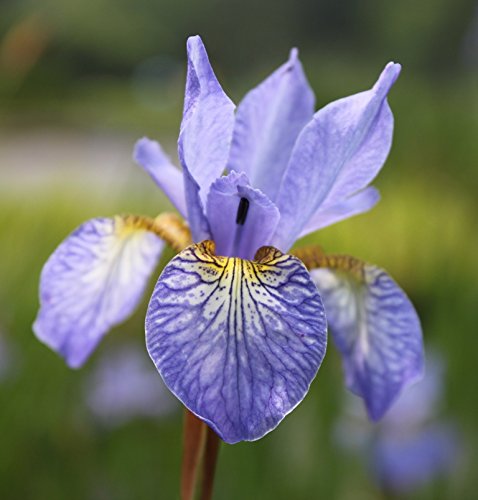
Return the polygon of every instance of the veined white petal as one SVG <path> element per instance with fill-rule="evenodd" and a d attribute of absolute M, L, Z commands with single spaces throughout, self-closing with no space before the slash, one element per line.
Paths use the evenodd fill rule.
<path fill-rule="evenodd" d="M 304 398 L 325 354 L 326 342 L 326 323 L 321 299 L 306 269 L 298 259 L 267 247 L 267 253 L 257 261 L 214 256 L 212 241 L 189 247 L 174 258 L 165 268 L 155 288 L 148 310 L 146 322 L 147 347 L 150 355 L 169 389 L 194 413 L 209 424 L 226 442 L 233 443 L 243 440 L 257 440 L 275 427 Z"/>
<path fill-rule="evenodd" d="M 363 264 L 363 276 L 359 279 L 356 274 L 340 269 L 321 268 L 312 270 L 311 275 L 319 290 L 323 299 L 329 324 L 334 341 L 342 355 L 346 378 L 348 388 L 364 399 L 370 419 L 379 420 L 399 396 L 404 387 L 416 381 L 423 373 L 423 344 L 420 323 L 414 308 L 407 296 L 390 277 L 385 271 L 369 264 Z"/>
<path fill-rule="evenodd" d="M 70 367 L 79 367 L 84 363 L 103 336 L 110 328 L 126 319 L 136 307 L 142 296 L 149 277 L 157 264 L 164 245 L 161 239 L 142 225 L 139 219 L 132 217 L 93 218 L 80 226 L 56 249 L 43 268 L 40 285 L 40 310 L 33 327 L 36 335 L 40 340 L 64 357 Z"/>

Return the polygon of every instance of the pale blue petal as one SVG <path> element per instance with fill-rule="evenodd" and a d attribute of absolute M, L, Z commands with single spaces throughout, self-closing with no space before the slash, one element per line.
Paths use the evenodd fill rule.
<path fill-rule="evenodd" d="M 221 175 L 227 165 L 234 122 L 234 105 L 224 92 L 216 78 L 209 62 L 205 48 L 199 36 L 189 37 L 187 42 L 188 64 L 183 116 L 178 143 L 178 152 L 183 168 L 187 169 L 199 187 L 199 197 L 205 207 L 209 187 L 214 180 Z"/>
<path fill-rule="evenodd" d="M 248 259 L 253 259 L 258 249 L 262 246 L 268 245 L 278 223 L 280 216 L 277 208 L 265 195 L 258 190 L 251 188 L 246 175 L 242 173 L 238 174 L 233 171 L 227 176 L 221 177 L 212 184 L 208 198 L 207 215 L 211 230 L 213 240 L 215 241 L 217 255 L 232 256 Z M 242 216 L 238 214 L 244 206 Z"/>
<path fill-rule="evenodd" d="M 156 235 L 137 226 L 133 218 L 95 218 L 84 223 L 63 241 L 47 261 L 42 271 L 40 285 L 40 310 L 33 327 L 36 337 L 62 356 L 70 367 L 79 367 L 84 363 L 104 335 L 115 325 L 126 319 L 135 309 L 143 294 L 149 277 L 157 264 L 164 244 Z"/>
<path fill-rule="evenodd" d="M 134 161 L 144 168 L 156 183 L 168 197 L 172 203 L 183 217 L 187 216 L 186 207 L 186 203 L 182 173 L 172 164 L 169 158 L 162 149 L 159 143 L 144 137 L 136 142 L 133 155 Z"/>
<path fill-rule="evenodd" d="M 379 420 L 396 400 L 404 388 L 422 376 L 424 361 L 422 333 L 418 317 L 413 306 L 405 294 L 384 271 L 366 263 L 363 267 L 363 275 L 361 279 L 347 272 L 323 268 L 312 270 L 311 275 L 319 290 L 323 299 L 332 336 L 343 358 L 347 387 L 363 399 L 370 419 Z"/>
<path fill-rule="evenodd" d="M 370 90 L 334 102 L 317 112 L 313 119 L 304 129 L 299 136 L 294 147 L 289 164 L 284 176 L 276 203 L 281 214 L 281 222 L 272 243 L 282 250 L 287 250 L 301 233 L 309 220 L 318 210 L 321 205 L 332 206 L 367 186 L 374 178 L 382 166 L 390 150 L 393 130 L 393 116 L 386 100 L 387 94 L 400 72 L 400 65 L 391 63 L 386 66 L 374 87 Z"/>
<path fill-rule="evenodd" d="M 321 299 L 306 269 L 298 259 L 272 249 L 257 263 L 244 260 L 213 256 L 212 241 L 188 248 L 175 257 L 165 268 L 155 288 L 148 310 L 146 322 L 147 348 L 168 388 L 195 414 L 210 425 L 225 442 L 232 443 L 259 439 L 274 428 L 304 398 L 325 354 L 326 344 L 326 322 Z"/>
<path fill-rule="evenodd" d="M 198 242 L 211 238 L 209 224 L 204 211 L 203 204 L 200 198 L 200 190 L 199 186 L 195 180 L 191 175 L 187 168 L 183 168 L 184 185 L 187 208 L 187 220 L 190 228 L 193 241 Z"/>
<path fill-rule="evenodd" d="M 297 50 L 293 49 L 287 62 L 278 69 L 257 87 L 250 91 L 238 106 L 228 167 L 239 172 L 244 172 L 251 181 L 251 185 L 265 193 L 271 200 L 275 200 L 283 174 L 288 163 L 293 146 L 302 128 L 313 118 L 315 97 L 308 83 L 299 60 Z"/>
<path fill-rule="evenodd" d="M 343 220 L 365 212 L 373 208 L 380 199 L 379 191 L 373 187 L 368 187 L 361 191 L 338 203 L 331 206 L 321 206 L 308 222 L 300 235 L 302 237 L 308 234 Z"/>

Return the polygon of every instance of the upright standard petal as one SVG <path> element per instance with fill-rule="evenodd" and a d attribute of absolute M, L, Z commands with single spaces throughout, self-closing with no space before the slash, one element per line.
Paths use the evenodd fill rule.
<path fill-rule="evenodd" d="M 321 205 L 330 206 L 340 202 L 368 185 L 380 170 L 390 150 L 393 130 L 393 117 L 386 98 L 400 71 L 400 65 L 389 62 L 372 89 L 334 102 L 317 112 L 313 119 L 304 129 L 298 137 L 280 188 L 277 203 L 281 216 L 281 222 L 272 243 L 282 250 L 288 250 L 312 216 L 316 213 Z"/>
<path fill-rule="evenodd" d="M 187 44 L 188 64 L 184 108 L 178 144 L 179 157 L 183 167 L 188 170 L 200 189 L 199 195 L 204 207 L 211 183 L 225 170 L 229 153 L 234 121 L 234 105 L 221 88 L 210 65 L 205 48 L 199 36 L 189 37 Z"/>
<path fill-rule="evenodd" d="M 346 256 L 326 256 L 323 264 L 326 268 L 312 270 L 311 275 L 319 290 L 323 299 L 329 324 L 334 341 L 342 355 L 346 378 L 347 387 L 356 394 L 364 399 L 369 417 L 375 421 L 381 418 L 396 400 L 404 388 L 422 376 L 424 361 L 422 333 L 418 317 L 413 306 L 405 294 L 390 277 L 387 273 L 376 267 Z"/>
<path fill-rule="evenodd" d="M 158 262 L 163 245 L 163 241 L 147 229 L 141 219 L 133 217 L 95 218 L 80 226 L 56 249 L 43 268 L 40 285 L 40 310 L 33 327 L 36 337 L 62 356 L 70 367 L 77 368 L 84 363 L 104 335 L 110 328 L 126 319 L 136 307 L 143 294 L 147 281 Z"/>
<path fill-rule="evenodd" d="M 268 245 L 279 221 L 280 215 L 277 208 L 261 191 L 251 188 L 246 175 L 242 173 L 238 174 L 233 171 L 227 176 L 220 177 L 213 183 L 208 197 L 207 216 L 218 255 L 234 257 L 252 260 L 260 247 Z"/>
<path fill-rule="evenodd" d="M 198 184 L 192 176 L 187 168 L 184 166 L 183 171 L 185 193 L 187 208 L 187 218 L 190 228 L 193 240 L 194 242 L 199 242 L 205 239 L 209 239 L 211 235 L 208 221 L 205 214 L 202 201 L 200 197 L 200 188 Z"/>
<path fill-rule="evenodd" d="M 306 269 L 299 260 L 268 247 L 259 250 L 256 261 L 214 256 L 213 242 L 204 242 L 187 248 L 166 266 L 154 290 L 146 318 L 146 331 L 148 351 L 167 386 L 193 413 L 206 422 L 228 443 L 258 439 L 276 427 L 283 418 L 303 399 L 322 361 L 326 347 L 326 321 L 320 296 Z"/>
<path fill-rule="evenodd" d="M 366 212 L 375 206 L 380 199 L 380 195 L 377 189 L 373 187 L 369 187 L 361 191 L 338 203 L 328 206 L 320 207 L 318 211 L 312 216 L 299 236 L 301 237 L 328 226 L 356 215 Z"/>
<path fill-rule="evenodd" d="M 282 177 L 286 168 L 295 142 L 301 130 L 313 118 L 315 97 L 308 83 L 299 60 L 297 49 L 292 49 L 289 60 L 257 87 L 248 93 L 238 106 L 228 167 L 239 172 L 244 172 L 249 178 L 253 186 L 261 190 L 274 202 Z"/>
<path fill-rule="evenodd" d="M 143 167 L 162 190 L 183 217 L 187 217 L 186 204 L 182 174 L 171 162 L 169 158 L 162 149 L 159 143 L 144 137 L 136 142 L 133 157 L 136 163 Z"/>

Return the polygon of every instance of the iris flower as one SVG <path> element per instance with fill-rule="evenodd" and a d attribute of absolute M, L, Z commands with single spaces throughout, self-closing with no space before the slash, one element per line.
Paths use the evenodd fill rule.
<path fill-rule="evenodd" d="M 41 308 L 33 328 L 38 338 L 60 354 L 72 368 L 82 366 L 106 332 L 129 316 L 138 304 L 166 242 L 179 252 L 161 272 L 149 304 L 146 319 L 146 348 L 168 388 L 191 411 L 228 443 L 257 440 L 276 427 L 305 397 L 326 353 L 327 323 L 343 359 L 347 387 L 363 398 L 370 417 L 375 420 L 384 414 L 405 386 L 420 377 L 423 367 L 422 337 L 419 321 L 411 302 L 385 271 L 351 257 L 324 254 L 318 247 L 289 252 L 297 238 L 369 209 L 379 200 L 377 189 L 368 186 L 380 170 L 390 150 L 394 120 L 386 96 L 400 73 L 399 64 L 389 63 L 371 89 L 334 102 L 314 113 L 315 99 L 294 48 L 287 62 L 249 93 L 236 108 L 217 80 L 200 37 L 187 39 L 188 64 L 183 117 L 177 146 L 182 172 L 173 165 L 158 143 L 144 137 L 135 146 L 134 159 L 149 173 L 187 223 L 174 214 L 163 214 L 155 218 L 131 216 L 92 219 L 80 226 L 55 250 L 42 271 L 40 287 Z"/>

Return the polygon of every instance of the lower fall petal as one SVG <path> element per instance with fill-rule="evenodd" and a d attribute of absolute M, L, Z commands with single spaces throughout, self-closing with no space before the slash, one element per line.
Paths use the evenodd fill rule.
<path fill-rule="evenodd" d="M 326 344 L 326 321 L 321 299 L 306 269 L 298 259 L 269 247 L 262 248 L 254 261 L 215 256 L 213 242 L 206 242 L 188 247 L 167 265 L 159 279 L 149 305 L 146 321 L 146 334 L 148 351 L 167 386 L 193 413 L 206 422 L 228 443 L 257 440 L 272 430 L 304 398 L 325 354 Z"/>
<path fill-rule="evenodd" d="M 110 328 L 126 319 L 135 309 L 142 296 L 148 280 L 157 263 L 164 244 L 162 240 L 146 227 L 141 219 L 133 217 L 93 218 L 80 226 L 56 249 L 43 268 L 40 283 L 40 310 L 33 327 L 36 337 L 62 356 L 70 367 L 77 368 L 84 363 L 104 335 Z"/>
<path fill-rule="evenodd" d="M 369 417 L 375 421 L 381 418 L 399 396 L 403 389 L 422 376 L 424 367 L 424 360 L 422 334 L 420 323 L 414 307 L 406 295 L 384 270 L 349 257 L 339 256 L 324 256 L 323 268 L 311 270 L 311 275 L 319 290 L 323 299 L 332 336 L 343 358 L 347 387 L 364 400 Z"/>

